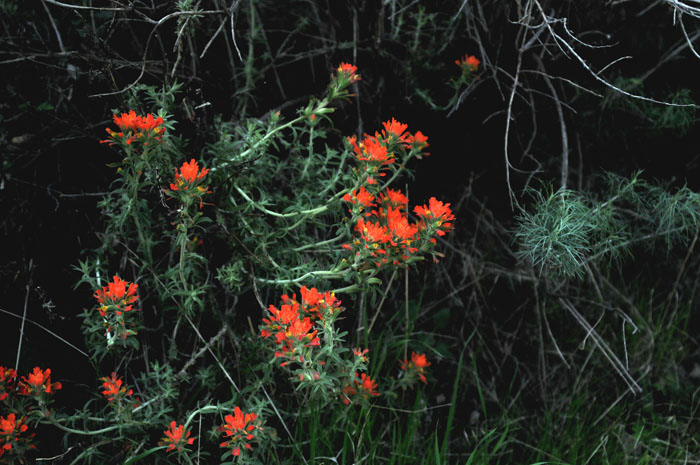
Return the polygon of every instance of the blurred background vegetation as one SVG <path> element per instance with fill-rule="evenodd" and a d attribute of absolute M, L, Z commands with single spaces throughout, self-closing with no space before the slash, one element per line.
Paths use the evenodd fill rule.
<path fill-rule="evenodd" d="M 0 204 L 2 240 L 0 247 L 0 318 L 7 365 L 13 362 L 22 314 L 81 346 L 79 313 L 91 303 L 91 289 L 73 287 L 81 276 L 71 268 L 89 251 L 101 247 L 98 203 L 109 189 L 117 153 L 100 143 L 113 111 L 165 109 L 178 122 L 175 132 L 187 143 L 186 152 L 205 160 L 226 149 L 222 128 L 235 129 L 250 117 L 265 121 L 273 112 L 291 113 L 326 86 L 331 72 L 342 60 L 358 66 L 362 79 L 352 89 L 357 96 L 334 113 L 335 137 L 373 131 L 392 116 L 429 136 L 431 157 L 422 160 L 408 188 L 411 204 L 424 203 L 430 194 L 453 204 L 456 232 L 440 245 L 446 257 L 408 273 L 411 339 L 433 360 L 431 381 L 402 430 L 366 440 L 386 442 L 367 463 L 700 463 L 700 357 L 697 289 L 700 267 L 696 245 L 700 226 L 700 174 L 695 103 L 698 97 L 700 10 L 692 1 L 508 1 L 322 0 L 36 1 L 0 0 Z M 23 358 L 50 365 L 56 376 L 93 386 L 73 351 L 33 324 L 25 328 Z M 476 78 L 456 86 L 461 70 L 453 63 L 467 52 L 482 61 Z M 403 311 L 405 281 L 398 278 L 384 310 Z M 241 300 L 256 306 L 250 281 L 239 284 Z M 334 456 L 345 440 L 334 438 L 319 455 Z M 241 253 L 240 266 L 246 271 L 252 258 Z M 385 322 L 399 326 L 402 316 Z"/>

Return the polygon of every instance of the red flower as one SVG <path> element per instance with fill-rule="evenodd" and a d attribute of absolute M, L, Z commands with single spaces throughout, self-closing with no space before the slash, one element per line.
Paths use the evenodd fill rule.
<path fill-rule="evenodd" d="M 187 200 L 187 196 L 199 199 L 200 209 L 203 205 L 202 196 L 211 193 L 207 186 L 202 186 L 202 181 L 209 171 L 209 169 L 203 169 L 200 171 L 199 166 L 194 158 L 189 162 L 184 162 L 180 169 L 175 168 L 175 182 L 170 184 L 170 192 L 164 189 L 171 194 L 178 191 L 181 191 L 180 200 L 184 202 Z"/>
<path fill-rule="evenodd" d="M 7 391 L 13 390 L 16 380 L 17 376 L 17 372 L 13 369 L 0 366 L 0 401 L 6 399 L 9 395 Z"/>
<path fill-rule="evenodd" d="M 123 113 L 119 116 L 118 114 L 113 115 L 113 121 L 121 130 L 121 132 L 114 131 L 106 127 L 106 131 L 112 138 L 100 142 L 114 145 L 115 141 L 124 141 L 128 145 L 137 140 L 144 140 L 144 145 L 147 145 L 150 140 L 160 141 L 165 128 L 160 126 L 164 125 L 164 121 L 161 117 L 155 118 L 150 113 L 145 117 L 136 114 L 132 109 L 129 113 Z"/>
<path fill-rule="evenodd" d="M 351 83 L 355 82 L 361 79 L 360 76 L 356 74 L 357 70 L 357 67 L 349 63 L 341 62 L 340 66 L 337 69 L 338 77 L 347 79 Z"/>
<path fill-rule="evenodd" d="M 94 296 L 102 306 L 100 308 L 100 314 L 104 317 L 109 306 L 116 306 L 116 311 L 118 314 L 132 310 L 132 305 L 138 298 L 136 292 L 138 285 L 134 283 L 129 283 L 114 275 L 113 282 L 109 282 L 107 286 L 97 291 Z"/>
<path fill-rule="evenodd" d="M 370 397 L 380 396 L 380 394 L 377 390 L 377 383 L 364 373 L 361 374 L 355 373 L 354 379 L 352 380 L 352 384 L 348 384 L 343 389 L 343 393 L 342 400 L 346 405 L 350 403 L 349 395 L 359 395 L 366 400 Z"/>
<path fill-rule="evenodd" d="M 414 135 L 407 137 L 407 141 L 410 147 L 415 148 L 421 150 L 429 146 L 428 142 L 427 144 L 428 136 L 423 135 L 421 131 L 417 131 Z"/>
<path fill-rule="evenodd" d="M 234 415 L 227 415 L 225 418 L 225 424 L 219 427 L 219 431 L 223 431 L 226 438 L 230 438 L 220 444 L 220 447 L 231 447 L 233 456 L 239 456 L 241 444 L 248 449 L 253 449 L 248 441 L 254 439 L 253 431 L 262 430 L 258 422 L 254 421 L 259 417 L 254 413 L 246 413 L 245 415 L 237 405 L 234 409 Z"/>
<path fill-rule="evenodd" d="M 407 377 L 412 377 L 417 374 L 420 379 L 423 383 L 427 383 L 427 380 L 424 375 L 426 368 L 432 364 L 427 361 L 426 354 L 417 354 L 414 352 L 412 352 L 411 361 L 405 360 L 401 362 L 401 369 L 407 373 Z"/>
<path fill-rule="evenodd" d="M 382 130 L 382 134 L 388 144 L 395 141 L 399 143 L 406 144 L 408 138 L 410 134 L 404 132 L 407 130 L 407 124 L 404 124 L 397 121 L 393 118 L 389 121 L 383 122 L 384 130 Z"/>
<path fill-rule="evenodd" d="M 29 438 L 34 437 L 34 432 L 28 437 L 21 438 L 20 434 L 25 433 L 29 427 L 25 423 L 25 417 L 17 419 L 15 413 L 11 413 L 5 418 L 0 415 L 0 456 L 3 456 L 6 451 L 11 451 L 15 449 L 14 455 L 22 455 L 26 449 L 35 449 L 34 445 L 27 445 Z"/>
<path fill-rule="evenodd" d="M 193 444 L 195 438 L 190 438 L 190 431 L 184 431 L 184 425 L 177 425 L 175 421 L 171 421 L 169 429 L 163 431 L 166 437 L 158 444 L 167 446 L 166 453 L 174 450 L 181 451 L 183 446 L 189 445 Z"/>
<path fill-rule="evenodd" d="M 107 399 L 110 402 L 130 396 L 134 393 L 132 389 L 127 390 L 126 387 L 122 387 L 123 381 L 121 378 L 117 377 L 116 372 L 112 372 L 111 378 L 105 377 L 100 378 L 100 381 L 103 381 L 102 385 L 105 390 L 101 392 Z"/>
<path fill-rule="evenodd" d="M 455 65 L 456 64 L 466 71 L 473 72 L 477 71 L 480 64 L 480 60 L 479 60 L 474 56 L 470 56 L 467 54 L 462 58 L 455 61 Z"/>
<path fill-rule="evenodd" d="M 363 350 L 360 348 L 353 348 L 353 354 L 364 362 L 367 362 L 367 358 L 366 354 L 368 353 L 369 349 L 365 349 Z"/>
<path fill-rule="evenodd" d="M 424 221 L 423 226 L 430 226 L 435 228 L 435 232 L 441 236 L 445 235 L 445 232 L 452 229 L 453 224 L 448 222 L 455 219 L 449 206 L 449 203 L 445 204 L 434 197 L 431 197 L 429 201 L 429 206 L 416 206 L 414 209 L 415 214 L 419 216 Z"/>
<path fill-rule="evenodd" d="M 175 171 L 175 184 L 171 183 L 169 188 L 174 191 L 177 191 L 181 189 L 187 189 L 193 186 L 194 183 L 203 179 L 208 173 L 210 169 L 204 169 L 199 172 L 199 166 L 195 160 L 196 159 L 191 159 L 190 163 L 184 161 L 179 174 L 177 168 Z M 206 190 L 206 188 L 199 188 L 202 190 Z"/>
<path fill-rule="evenodd" d="M 22 381 L 20 383 L 20 389 L 19 393 L 23 395 L 35 395 L 43 392 L 49 394 L 56 390 L 63 388 L 60 382 L 52 383 L 50 379 L 51 371 L 52 370 L 48 369 L 42 371 L 39 367 L 35 367 L 28 377 L 22 377 Z"/>

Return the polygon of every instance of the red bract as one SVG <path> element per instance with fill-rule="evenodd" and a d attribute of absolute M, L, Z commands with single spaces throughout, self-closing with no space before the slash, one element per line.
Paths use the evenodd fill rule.
<path fill-rule="evenodd" d="M 427 383 L 427 379 L 424 375 L 426 368 L 432 364 L 427 361 L 426 354 L 417 354 L 414 352 L 412 352 L 410 361 L 406 360 L 401 362 L 401 370 L 405 371 L 408 379 L 416 379 L 412 377 L 417 375 L 423 383 Z"/>
<path fill-rule="evenodd" d="M 228 439 L 220 444 L 220 447 L 231 447 L 233 456 L 240 456 L 241 446 L 251 450 L 253 448 L 248 441 L 250 441 L 255 438 L 254 432 L 262 429 L 255 413 L 248 413 L 244 414 L 240 408 L 236 406 L 234 409 L 234 415 L 226 415 L 224 424 L 217 429 L 224 432 L 224 437 Z"/>
<path fill-rule="evenodd" d="M 159 444 L 168 446 L 166 452 L 176 450 L 180 452 L 184 446 L 193 444 L 195 438 L 190 438 L 190 431 L 185 431 L 184 425 L 177 425 L 175 421 L 172 420 L 168 429 L 164 431 L 165 436 Z"/>
<path fill-rule="evenodd" d="M 0 457 L 4 455 L 6 452 L 11 453 L 16 456 L 21 456 L 27 449 L 35 449 L 35 445 L 29 444 L 30 440 L 34 435 L 34 432 L 27 437 L 21 437 L 20 435 L 26 432 L 29 427 L 25 424 L 26 418 L 22 417 L 18 419 L 14 413 L 10 413 L 6 418 L 0 415 Z"/>
<path fill-rule="evenodd" d="M 356 373 L 351 383 L 347 384 L 343 389 L 342 401 L 347 405 L 351 402 L 351 396 L 359 395 L 361 397 L 366 400 L 372 397 L 380 396 L 381 395 L 377 390 L 377 383 L 364 373 L 360 374 Z"/>
<path fill-rule="evenodd" d="M 361 80 L 360 76 L 356 74 L 357 70 L 357 67 L 349 63 L 342 62 L 337 69 L 338 77 L 342 79 L 347 79 L 351 83 Z"/>
<path fill-rule="evenodd" d="M 113 282 L 109 282 L 107 286 L 97 291 L 94 296 L 102 306 L 99 309 L 100 313 L 104 318 L 111 306 L 116 307 L 112 309 L 118 314 L 125 312 L 131 311 L 133 307 L 132 305 L 138 298 L 137 292 L 138 284 L 127 282 L 115 275 L 113 278 Z"/>
<path fill-rule="evenodd" d="M 9 396 L 8 392 L 12 392 L 14 389 L 17 377 L 17 372 L 13 369 L 0 366 L 0 401 L 4 400 Z"/>
<path fill-rule="evenodd" d="M 50 394 L 62 388 L 61 382 L 51 383 L 50 379 L 51 371 L 50 369 L 42 370 L 38 367 L 35 367 L 28 377 L 23 377 L 19 384 L 19 394 L 24 395 L 39 395 L 42 393 Z"/>
<path fill-rule="evenodd" d="M 395 120 L 396 119 L 392 117 L 391 121 L 384 122 L 382 123 L 384 128 L 382 131 L 382 135 L 385 139 L 387 143 L 393 143 L 397 142 L 400 143 L 405 144 L 410 134 L 405 133 L 408 126 Z"/>
<path fill-rule="evenodd" d="M 199 199 L 200 209 L 203 205 L 202 197 L 207 194 L 211 193 L 207 186 L 203 186 L 203 180 L 208 173 L 210 169 L 200 169 L 198 163 L 193 159 L 188 162 L 184 162 L 180 169 L 175 168 L 175 182 L 170 184 L 170 194 L 179 197 L 181 201 L 186 202 L 187 196 Z"/>
<path fill-rule="evenodd" d="M 116 375 L 116 372 L 112 372 L 111 377 L 101 377 L 99 381 L 103 381 L 102 385 L 104 389 L 102 393 L 109 402 L 125 399 L 133 394 L 133 389 L 128 390 L 122 386 L 123 380 Z"/>
<path fill-rule="evenodd" d="M 351 209 L 351 212 L 359 214 L 365 209 L 375 206 L 373 200 L 376 198 L 362 186 L 359 191 L 354 190 L 350 193 L 344 195 L 343 200 L 347 202 L 357 206 L 357 209 Z M 369 215 L 369 213 L 365 213 L 365 215 Z"/>
<path fill-rule="evenodd" d="M 448 222 L 454 220 L 454 216 L 451 211 L 449 203 L 445 204 L 434 197 L 431 197 L 429 201 L 429 206 L 416 206 L 414 209 L 414 213 L 423 219 L 422 227 L 433 228 L 438 235 L 443 236 L 448 231 L 452 229 L 453 225 Z"/>
<path fill-rule="evenodd" d="M 410 147 L 421 150 L 428 147 L 429 144 L 427 143 L 428 137 L 423 135 L 421 131 L 417 131 L 416 133 L 408 137 L 407 141 Z M 425 153 L 426 156 L 430 154 Z"/>
<path fill-rule="evenodd" d="M 479 60 L 474 56 L 470 56 L 466 53 L 464 57 L 454 61 L 459 66 L 464 70 L 470 72 L 476 72 L 480 64 L 480 60 Z"/>
<path fill-rule="evenodd" d="M 134 141 L 143 141 L 146 146 L 151 140 L 156 141 L 160 141 L 165 130 L 163 126 L 164 120 L 160 117 L 155 118 L 151 113 L 144 117 L 136 114 L 132 109 L 129 113 L 122 113 L 121 115 L 113 114 L 113 122 L 122 130 L 119 132 L 114 131 L 106 127 L 106 132 L 110 135 L 111 139 L 101 141 L 101 143 L 108 143 L 113 146 L 115 142 L 125 142 L 128 146 Z"/>
<path fill-rule="evenodd" d="M 171 190 L 176 191 L 180 189 L 188 189 L 197 181 L 203 179 L 208 173 L 210 169 L 199 170 L 199 164 L 192 158 L 190 162 L 184 162 L 178 174 L 177 168 L 175 171 L 175 184 L 170 185 Z"/>

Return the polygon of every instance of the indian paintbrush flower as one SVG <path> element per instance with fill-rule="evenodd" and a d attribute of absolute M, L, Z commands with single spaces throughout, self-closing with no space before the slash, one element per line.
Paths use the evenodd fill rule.
<path fill-rule="evenodd" d="M 244 413 L 237 405 L 234 409 L 234 415 L 226 415 L 224 419 L 225 423 L 217 429 L 221 432 L 224 432 L 225 441 L 220 443 L 220 447 L 226 447 L 231 448 L 231 452 L 233 456 L 239 456 L 241 451 L 241 446 L 251 451 L 252 447 L 249 442 L 255 438 L 255 432 L 262 430 L 257 414 L 253 413 Z"/>
<path fill-rule="evenodd" d="M 170 184 L 170 190 L 164 189 L 165 192 L 174 197 L 178 197 L 183 203 L 187 204 L 190 199 L 199 199 L 200 209 L 203 205 L 202 197 L 207 194 L 211 193 L 207 186 L 202 186 L 205 176 L 209 173 L 209 169 L 201 169 L 195 159 L 191 159 L 190 162 L 184 162 L 180 168 L 175 170 L 175 177 L 174 182 Z"/>
<path fill-rule="evenodd" d="M 193 444 L 195 438 L 190 437 L 190 431 L 186 431 L 183 425 L 179 425 L 173 420 L 170 424 L 169 428 L 164 431 L 165 436 L 159 444 L 163 446 L 167 445 L 166 453 L 175 450 L 180 453 L 185 446 Z"/>
<path fill-rule="evenodd" d="M 28 428 L 25 417 L 17 418 L 16 413 L 10 413 L 6 418 L 0 415 L 0 458 L 6 453 L 11 454 L 16 457 L 22 457 L 25 451 L 37 448 L 32 444 L 30 444 L 30 439 L 35 435 L 32 433 L 28 436 L 22 437 L 23 433 L 27 432 Z"/>
<path fill-rule="evenodd" d="M 424 383 L 428 383 L 425 374 L 425 369 L 432 364 L 428 362 L 425 354 L 417 354 L 413 351 L 411 355 L 411 360 L 405 360 L 401 362 L 401 368 L 406 374 L 407 383 L 408 381 L 411 385 L 416 375 Z"/>
<path fill-rule="evenodd" d="M 128 113 L 122 113 L 121 115 L 113 114 L 113 123 L 118 126 L 121 131 L 118 132 L 106 127 L 106 131 L 111 138 L 100 142 L 112 145 L 116 143 L 123 143 L 127 145 L 131 145 L 135 141 L 143 142 L 144 145 L 148 145 L 152 141 L 161 141 L 165 128 L 163 127 L 164 121 L 162 117 L 155 118 L 151 113 L 144 117 L 136 114 L 133 109 Z"/>

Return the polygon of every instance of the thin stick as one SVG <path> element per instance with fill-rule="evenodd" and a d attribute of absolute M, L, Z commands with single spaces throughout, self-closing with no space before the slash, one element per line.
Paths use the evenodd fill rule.
<path fill-rule="evenodd" d="M 30 286 L 27 283 L 26 288 L 26 292 L 22 320 L 20 329 L 20 333 L 17 352 L 15 370 L 16 371 L 18 370 L 21 351 L 23 340 L 24 331 L 24 327 L 26 319 L 28 300 Z M 30 270 L 31 268 L 33 258 L 30 261 Z"/>

